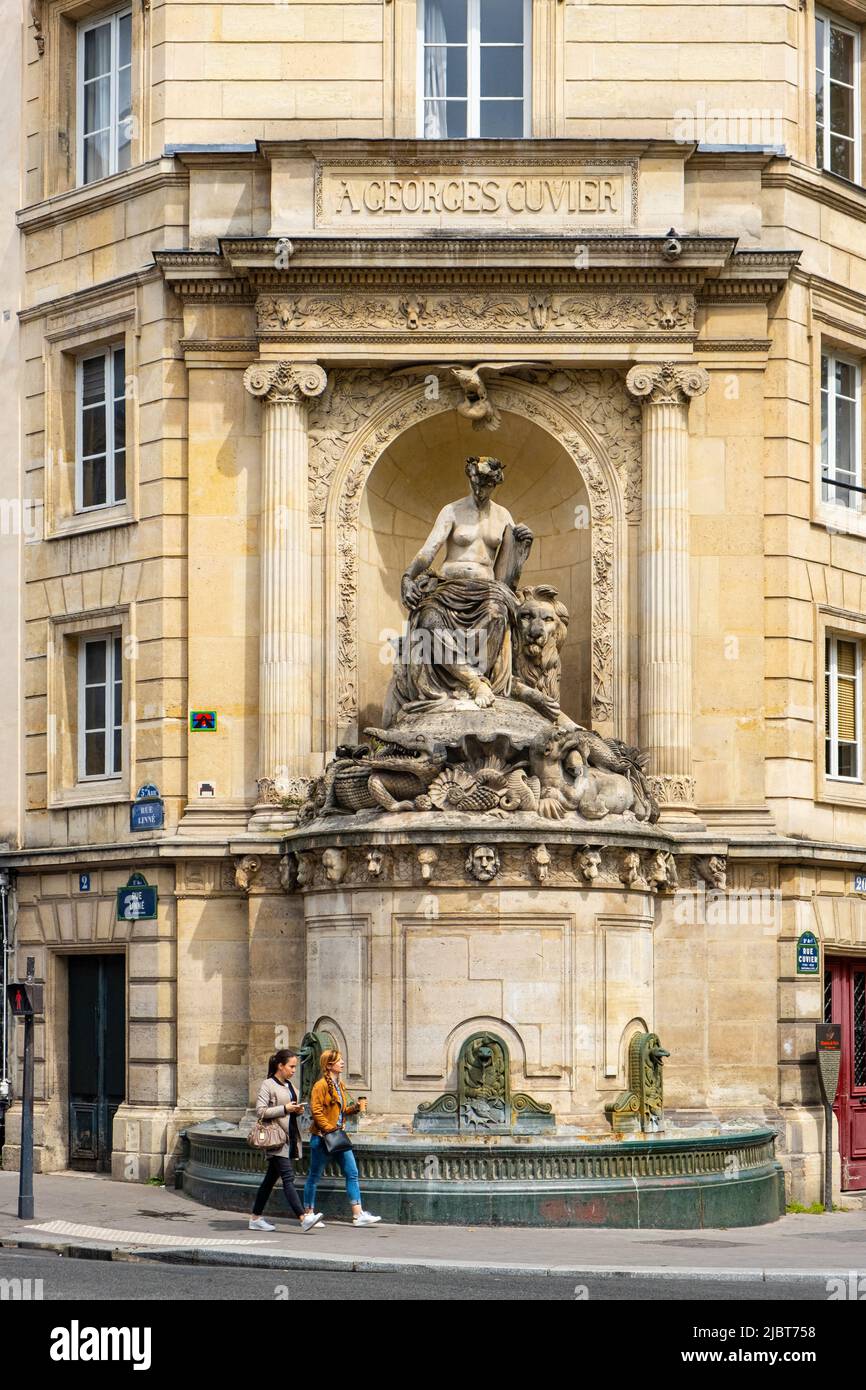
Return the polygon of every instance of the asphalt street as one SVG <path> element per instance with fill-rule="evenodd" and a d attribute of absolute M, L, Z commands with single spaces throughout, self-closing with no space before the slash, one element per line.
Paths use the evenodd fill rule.
<path fill-rule="evenodd" d="M 305 1301 L 439 1301 L 462 1300 L 501 1301 L 693 1301 L 697 1287 L 683 1280 L 635 1281 L 626 1277 L 577 1284 L 570 1278 L 505 1275 L 497 1276 L 435 1271 L 426 1274 L 308 1271 L 279 1271 L 166 1264 L 154 1261 L 119 1262 L 66 1258 L 49 1253 L 0 1250 L 0 1280 L 31 1280 L 42 1280 L 41 1294 L 44 1301 Z M 782 1276 L 771 1282 L 735 1280 L 701 1281 L 699 1292 L 701 1302 L 827 1300 L 824 1281 L 787 1280 Z M 12 1302 L 0 1303 L 0 1318 L 13 1312 Z"/>

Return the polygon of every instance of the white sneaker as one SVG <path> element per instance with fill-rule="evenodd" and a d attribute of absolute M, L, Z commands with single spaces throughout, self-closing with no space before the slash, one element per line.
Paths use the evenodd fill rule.
<path fill-rule="evenodd" d="M 301 1229 L 304 1234 L 322 1222 L 322 1215 L 313 1212 L 305 1215 L 301 1223 Z"/>
<path fill-rule="evenodd" d="M 272 1231 L 276 1229 L 274 1225 L 270 1223 L 262 1217 L 257 1218 L 251 1218 L 249 1222 L 249 1230 Z"/>
<path fill-rule="evenodd" d="M 320 1218 L 318 1224 L 314 1229 L 324 1229 L 325 1225 L 324 1219 L 320 1214 Z M 305 1211 L 305 1216 L 312 1213 L 306 1212 Z"/>
<path fill-rule="evenodd" d="M 362 1210 L 359 1215 L 353 1218 L 353 1226 L 371 1226 L 381 1222 L 381 1217 Z"/>

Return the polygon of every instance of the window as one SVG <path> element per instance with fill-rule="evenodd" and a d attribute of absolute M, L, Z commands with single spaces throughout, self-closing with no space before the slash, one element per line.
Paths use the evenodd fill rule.
<path fill-rule="evenodd" d="M 85 184 L 129 168 L 131 160 L 132 116 L 131 103 L 131 48 L 132 20 L 131 11 L 127 10 L 81 24 L 78 33 L 78 181 Z"/>
<path fill-rule="evenodd" d="M 76 511 L 113 505 L 126 499 L 126 431 L 125 352 L 123 347 L 114 347 L 78 359 L 76 366 L 77 428 L 76 463 Z"/>
<path fill-rule="evenodd" d="M 816 145 L 818 166 L 853 181 L 859 182 L 860 158 L 859 120 L 860 62 L 858 31 L 830 14 L 818 11 L 816 15 Z"/>
<path fill-rule="evenodd" d="M 419 58 L 423 70 L 418 83 L 422 104 L 420 128 L 424 138 L 522 138 L 530 133 L 530 0 L 419 0 Z"/>
<path fill-rule="evenodd" d="M 826 641 L 825 694 L 825 769 L 827 775 L 834 778 L 856 781 L 860 780 L 861 709 L 861 647 L 859 642 L 828 634 Z"/>
<path fill-rule="evenodd" d="M 823 353 L 821 360 L 821 436 L 822 496 L 825 501 L 861 511 L 863 494 L 862 487 L 860 420 L 860 369 L 856 363 L 832 353 Z"/>
<path fill-rule="evenodd" d="M 94 638 L 80 638 L 78 663 L 79 677 L 79 780 L 118 777 L 122 769 L 122 711 L 123 705 L 121 639 L 120 634 L 109 634 Z"/>

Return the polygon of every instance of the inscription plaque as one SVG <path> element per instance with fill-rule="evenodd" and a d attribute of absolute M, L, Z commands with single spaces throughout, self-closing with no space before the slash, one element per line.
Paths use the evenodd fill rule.
<path fill-rule="evenodd" d="M 550 165 L 464 168 L 444 168 L 434 164 L 403 168 L 391 164 L 320 162 L 317 166 L 316 225 L 332 229 L 421 226 L 525 226 L 528 231 L 632 226 L 635 220 L 637 196 L 637 160 L 615 162 L 570 164 L 567 170 Z"/>

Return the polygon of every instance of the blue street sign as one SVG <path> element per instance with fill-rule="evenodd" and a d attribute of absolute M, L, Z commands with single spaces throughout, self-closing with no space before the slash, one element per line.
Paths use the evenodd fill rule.
<path fill-rule="evenodd" d="M 126 886 L 117 889 L 117 899 L 116 916 L 117 920 L 135 921 L 157 919 L 158 891 L 156 886 L 148 885 L 143 875 L 135 873 L 131 876 Z"/>
<path fill-rule="evenodd" d="M 801 975 L 809 975 L 818 974 L 820 970 L 820 948 L 815 934 L 810 931 L 805 931 L 799 935 L 797 942 L 796 962 L 796 974 Z"/>
<path fill-rule="evenodd" d="M 79 873 L 79 891 L 83 893 L 91 891 L 91 878 L 89 873 Z"/>
<path fill-rule="evenodd" d="M 866 893 L 866 872 L 859 872 L 854 874 L 854 884 L 853 891 L 856 893 Z"/>
<path fill-rule="evenodd" d="M 130 831 L 146 831 L 164 828 L 164 801 L 160 800 L 145 800 L 133 802 L 130 807 Z"/>

